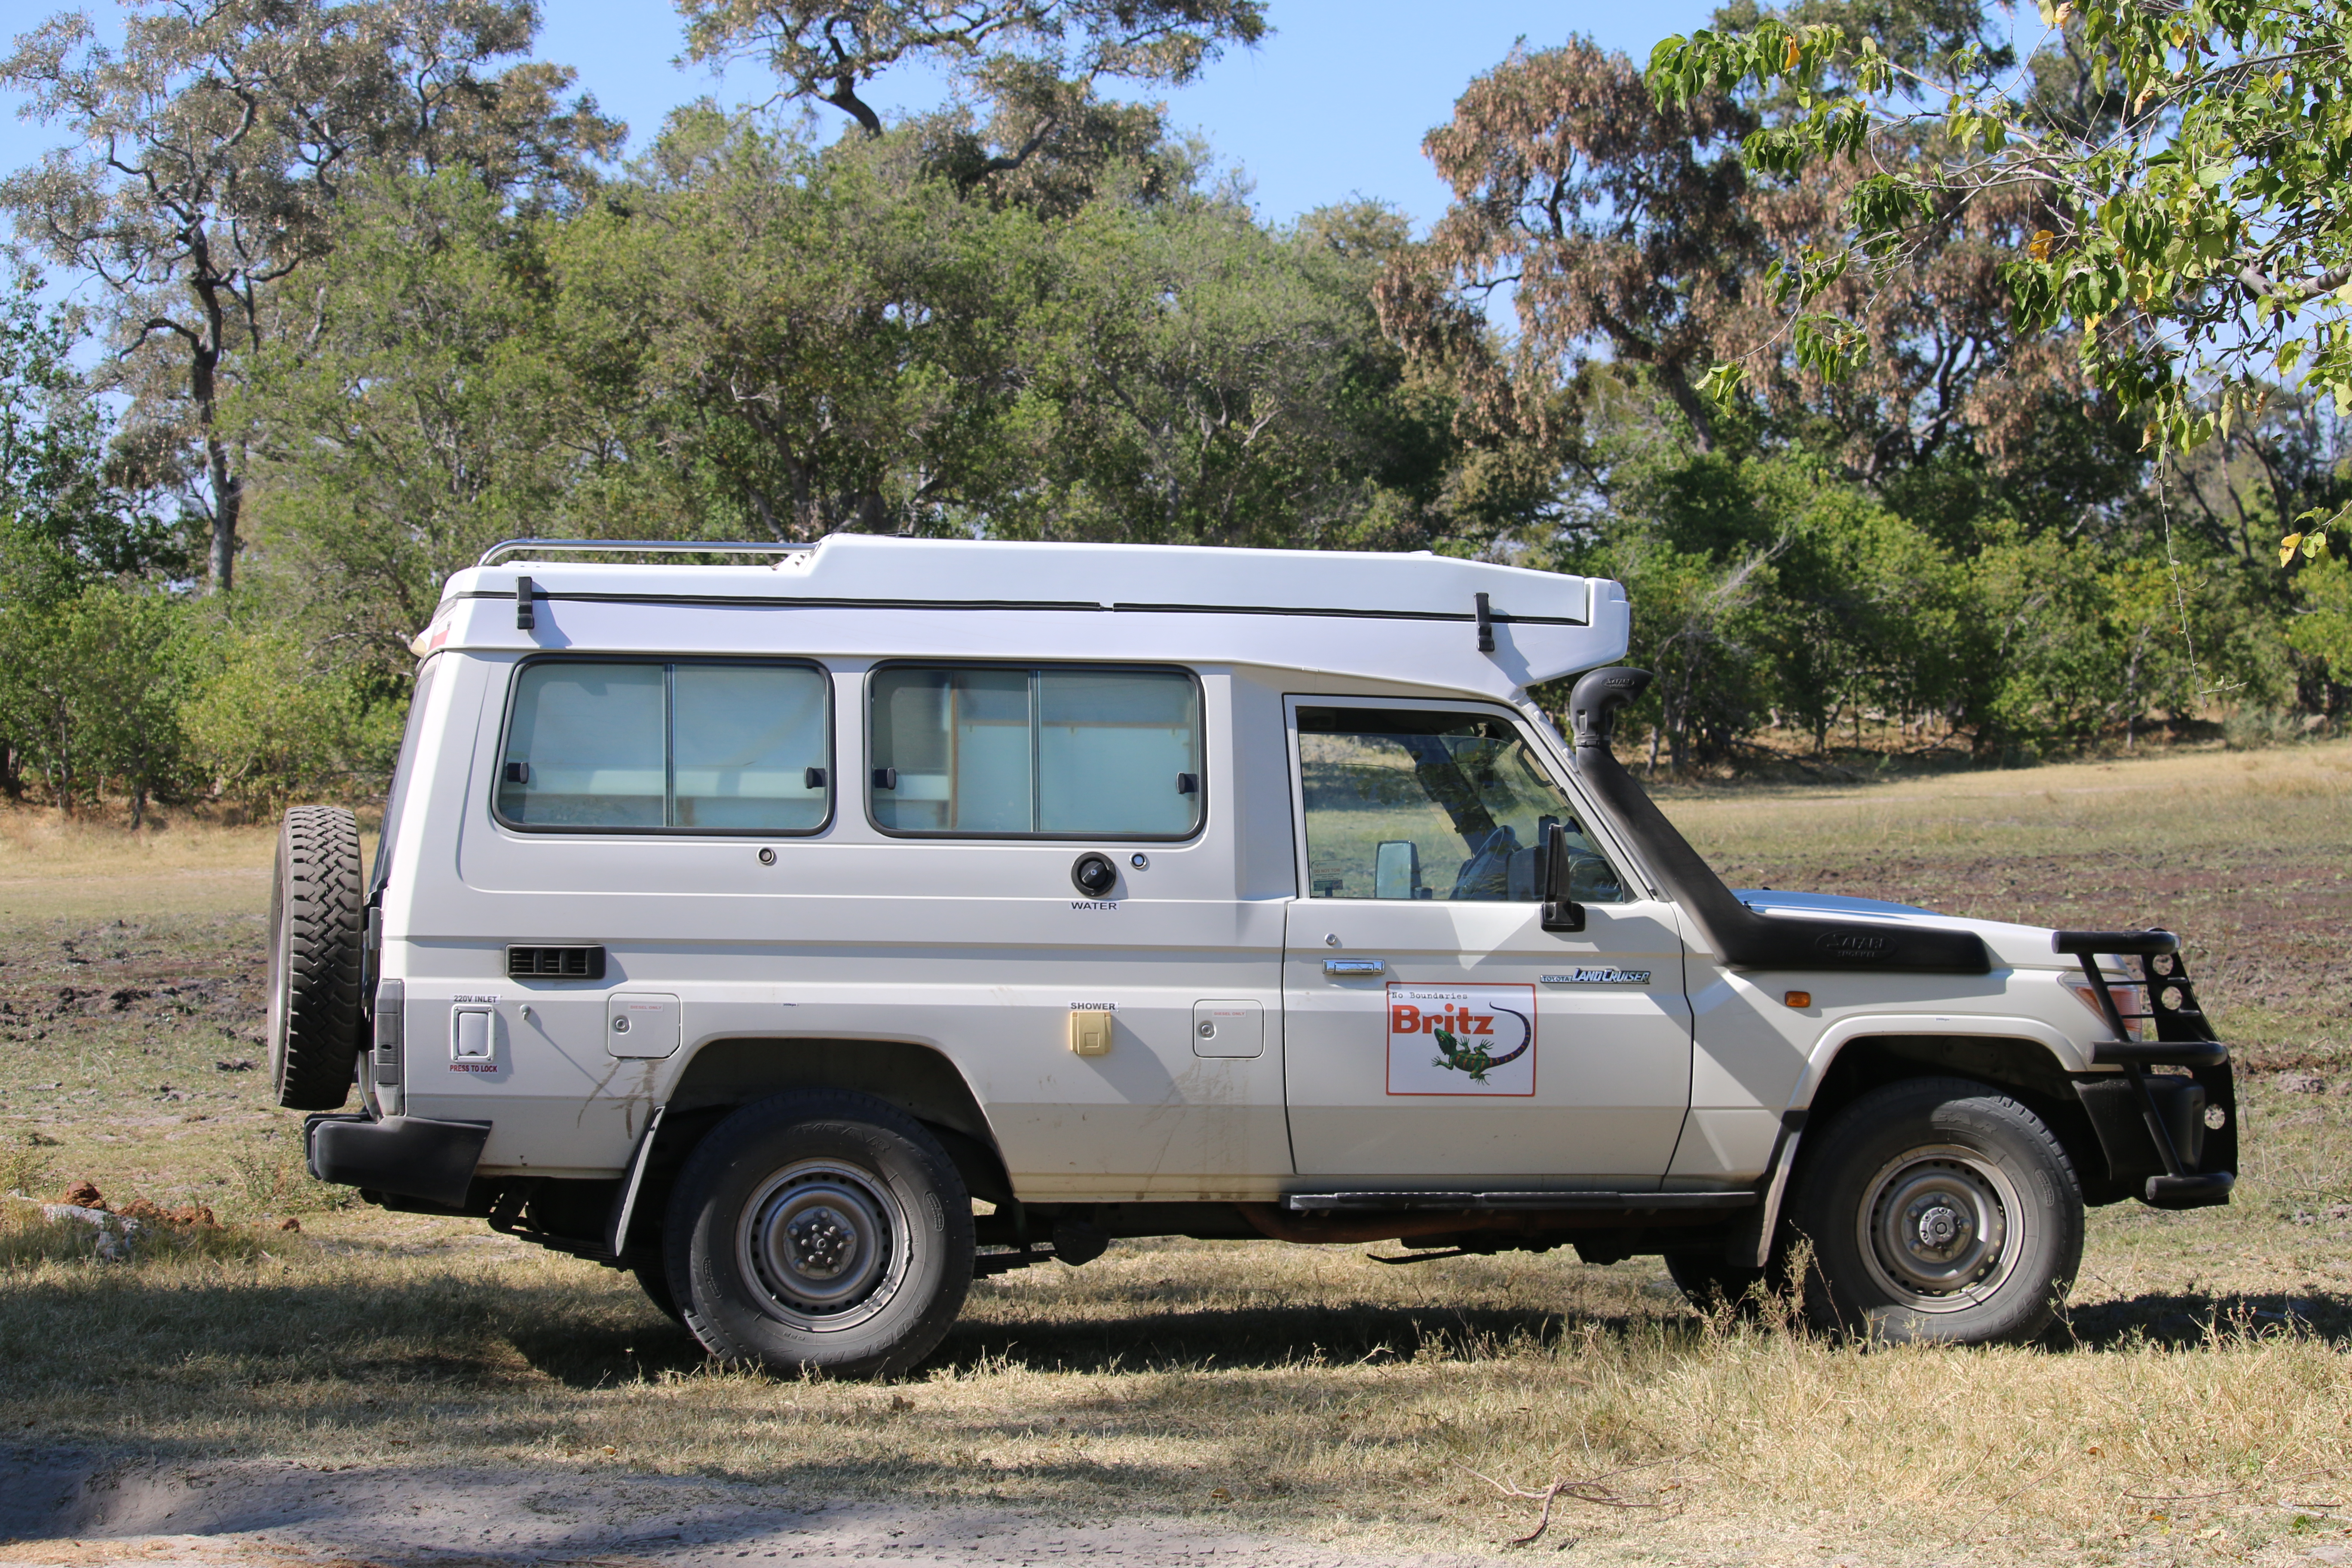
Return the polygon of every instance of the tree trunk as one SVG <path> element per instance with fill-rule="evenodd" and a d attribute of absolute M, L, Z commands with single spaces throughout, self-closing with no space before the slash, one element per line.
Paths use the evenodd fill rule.
<path fill-rule="evenodd" d="M 207 482 L 211 491 L 211 538 L 208 554 L 209 595 L 225 595 L 232 589 L 241 498 L 241 480 L 232 470 L 229 451 L 217 432 L 217 368 L 223 351 L 226 315 L 221 297 L 223 282 L 210 272 L 206 252 L 200 244 L 194 252 L 199 270 L 192 285 L 205 318 L 205 333 L 194 342 L 190 364 L 190 391 L 205 451 Z"/>
<path fill-rule="evenodd" d="M 208 564 L 210 594 L 225 594 L 232 588 L 241 507 L 241 480 L 230 472 L 226 447 L 219 441 L 207 437 L 207 470 L 213 491 L 213 510 Z"/>
<path fill-rule="evenodd" d="M 1712 410 L 1706 399 L 1689 383 L 1678 365 L 1661 363 L 1656 365 L 1659 379 L 1673 402 L 1690 422 L 1696 449 L 1702 455 L 1712 453 L 1716 444 Z"/>

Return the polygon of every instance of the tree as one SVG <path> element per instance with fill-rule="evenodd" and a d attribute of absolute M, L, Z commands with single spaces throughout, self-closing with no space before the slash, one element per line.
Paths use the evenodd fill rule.
<path fill-rule="evenodd" d="M 268 342 L 249 357 L 242 383 L 222 410 L 225 433 L 248 453 L 252 531 L 269 563 L 267 588 L 314 638 L 390 675 L 408 668 L 407 642 L 432 616 L 445 578 L 502 537 L 602 531 L 593 503 L 602 467 L 614 460 L 612 421 L 599 396 L 614 381 L 567 363 L 556 339 L 557 285 L 548 250 L 556 220 L 522 212 L 466 174 L 378 175 L 348 191 L 335 216 L 329 249 L 308 273 L 320 325 L 304 342 Z M 639 531 L 693 533 L 640 468 L 628 486 Z"/>
<path fill-rule="evenodd" d="M 72 362 L 84 333 L 75 310 L 40 305 L 38 276 L 25 271 L 0 302 L 0 605 L 48 601 L 68 596 L 91 577 L 179 563 L 169 532 L 120 489 L 106 462 L 111 424 L 101 399 Z"/>
<path fill-rule="evenodd" d="M 1446 410 L 1414 397 L 1402 356 L 1382 338 L 1369 299 L 1370 283 L 1407 235 L 1398 214 L 1369 205 L 1316 212 L 1288 232 L 1265 228 L 1231 195 L 1198 192 L 1153 205 L 1110 199 L 1092 204 L 1055 235 L 1038 301 L 1019 316 L 1020 394 L 1007 426 L 1028 457 L 1034 482 L 1009 491 L 992 517 L 993 531 L 1012 536 L 1246 545 L 1410 548 L 1479 531 L 1473 519 L 1443 515 L 1438 494 L 1449 449 Z"/>
<path fill-rule="evenodd" d="M 1055 89 L 1065 82 L 1091 85 L 1102 76 L 1180 83 L 1190 79 L 1230 41 L 1252 47 L 1265 34 L 1263 0 L 675 0 L 687 26 L 688 57 L 695 61 L 762 58 L 783 84 L 781 97 L 826 101 L 851 117 L 869 136 L 882 133 L 882 119 L 857 90 L 885 68 L 911 58 L 933 58 L 1001 100 L 1024 99 L 1040 109 L 1024 148 L 1005 155 L 1014 163 L 1024 161 L 1061 119 Z"/>
<path fill-rule="evenodd" d="M 139 0 L 119 50 L 100 42 L 87 16 L 65 13 L 20 37 L 0 67 L 0 81 L 29 95 L 32 115 L 67 129 L 78 142 L 0 182 L 0 206 L 13 215 L 22 245 L 98 279 L 108 291 L 113 344 L 128 366 L 136 419 L 187 441 L 192 458 L 181 473 L 189 506 L 205 518 L 209 579 L 215 593 L 232 585 L 245 494 L 244 457 L 221 427 L 221 399 L 243 353 L 277 335 L 299 339 L 316 324 L 281 290 L 328 247 L 333 204 L 362 169 L 386 163 L 467 169 L 497 189 L 520 188 L 553 201 L 588 180 L 586 159 L 615 147 L 621 131 L 584 99 L 561 103 L 571 72 L 529 62 L 486 75 L 483 65 L 528 47 L 535 16 L 523 0 Z"/>
<path fill-rule="evenodd" d="M 1825 368 L 1851 368 L 1868 347 L 1850 319 L 1816 307 L 1850 268 L 1882 278 L 1927 226 L 1953 206 L 1991 205 L 2030 192 L 2042 216 L 2001 267 L 2003 288 L 2020 333 L 2077 332 L 2084 377 L 2141 424 L 2158 452 L 2193 448 L 2263 405 L 2275 379 L 2352 410 L 2352 207 L 2342 197 L 2352 171 L 2352 12 L 2339 0 L 2196 0 L 2158 6 L 2125 0 L 2070 0 L 2043 9 L 2046 31 L 2022 72 L 1972 47 L 1934 61 L 1896 58 L 1870 32 L 1796 18 L 1666 38 L 1655 50 L 1646 77 L 1662 105 L 1691 104 L 1745 90 L 1770 100 L 1778 112 L 1742 143 L 1748 165 L 1785 175 L 1853 160 L 1878 167 L 1854 180 L 1840 215 L 1843 233 L 1810 253 L 1781 258 L 1791 330 L 1814 341 Z M 2317 508 L 2299 517 L 2280 549 L 2316 558 L 2352 512 Z"/>
<path fill-rule="evenodd" d="M 175 779 L 181 760 L 180 710 L 189 649 L 184 627 L 186 608 L 165 591 L 112 580 L 91 582 L 73 596 L 36 609 L 17 604 L 0 611 L 0 728 L 22 752 L 26 769 L 47 779 L 54 803 L 62 810 L 96 796 L 102 779 L 118 778 L 131 801 L 132 827 L 142 824 L 150 795 Z"/>
<path fill-rule="evenodd" d="M 1456 199 L 1421 250 L 1402 264 L 1426 276 L 1392 278 L 1382 285 L 1383 319 L 1407 346 L 1425 356 L 1460 332 L 1435 307 L 1450 296 L 1483 300 L 1507 287 L 1517 323 L 1516 369 L 1539 384 L 1563 380 L 1598 345 L 1618 360 L 1644 367 L 1684 416 L 1701 451 L 1715 444 L 1715 412 L 1698 392 L 1707 366 L 1723 353 L 1723 318 L 1737 303 L 1759 242 L 1733 142 L 1754 123 L 1749 112 L 1717 94 L 1662 108 L 1629 61 L 1580 37 L 1555 49 L 1515 52 L 1462 94 L 1451 122 L 1432 132 L 1423 145 Z"/>
<path fill-rule="evenodd" d="M 642 474 L 669 463 L 708 521 L 756 537 L 809 542 L 834 531 L 926 531 L 944 526 L 950 509 L 985 505 L 1007 462 L 992 424 L 1013 385 L 1012 319 L 1034 292 L 1039 224 L 1023 212 L 963 199 L 901 140 L 857 141 L 816 150 L 772 127 L 701 113 L 682 116 L 606 208 L 567 224 L 550 244 L 560 288 L 557 331 L 573 377 L 626 379 L 637 402 L 632 455 Z"/>

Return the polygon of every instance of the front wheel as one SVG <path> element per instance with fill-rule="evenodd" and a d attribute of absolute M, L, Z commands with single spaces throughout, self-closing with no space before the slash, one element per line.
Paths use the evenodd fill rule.
<path fill-rule="evenodd" d="M 1806 1161 L 1794 1206 L 1794 1224 L 1814 1249 L 1804 1284 L 1807 1313 L 1816 1326 L 1889 1340 L 1965 1344 L 2029 1342 L 2049 1324 L 2079 1268 L 2084 1231 L 2084 1200 L 2072 1162 L 2047 1126 L 2030 1109 L 1985 1084 L 1957 1079 L 1926 1079 L 1892 1084 L 1860 1097 L 1832 1121 Z"/>
<path fill-rule="evenodd" d="M 783 1093 L 736 1111 L 697 1145 L 672 1194 L 664 1236 L 669 1289 L 688 1328 L 713 1354 L 782 1371 L 820 1370 L 840 1377 L 889 1376 L 907 1371 L 934 1349 L 959 1311 L 971 1279 L 974 1239 L 970 1197 L 952 1160 L 922 1125 L 877 1099 L 847 1091 L 816 1090 Z"/>

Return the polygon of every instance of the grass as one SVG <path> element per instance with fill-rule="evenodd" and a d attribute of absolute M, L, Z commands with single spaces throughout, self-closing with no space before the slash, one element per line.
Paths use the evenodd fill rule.
<path fill-rule="evenodd" d="M 259 922 L 269 836 L 223 829 L 142 845 L 112 904 L 74 883 L 117 851 L 26 818 L 0 819 L 0 1167 L 217 1213 L 221 1237 L 100 1263 L 86 1235 L 0 1209 L 0 1415 L 26 1442 L 176 1459 L 242 1455 L 318 1464 L 518 1466 L 744 1477 L 812 1498 L 921 1496 L 1086 1515 L 1150 1513 L 1318 1539 L 1349 1549 L 1486 1550 L 1534 1528 L 1538 1504 L 1496 1492 L 1472 1471 L 1528 1489 L 1593 1477 L 1624 1508 L 1562 1499 L 1536 1553 L 1573 1540 L 1578 1561 L 1740 1563 L 2296 1561 L 2352 1540 L 2352 1055 L 2339 938 L 2352 897 L 2352 746 L 2336 744 L 1822 788 L 1685 790 L 1667 808 L 1734 879 L 1919 899 L 1958 912 L 2069 923 L 2168 923 L 2186 932 L 2210 1010 L 2251 1052 L 2239 1201 L 2225 1210 L 2165 1215 L 2131 1205 L 2095 1212 L 2083 1277 L 2063 1328 L 2040 1347 L 1963 1352 L 1831 1345 L 1773 1321 L 1691 1312 L 1650 1259 L 1593 1268 L 1565 1256 L 1510 1254 L 1387 1268 L 1351 1250 L 1232 1243 L 1129 1244 L 1081 1270 L 1050 1266 L 982 1282 L 940 1353 L 895 1386 L 769 1379 L 710 1364 L 620 1276 L 457 1223 L 349 1208 L 298 1173 L 287 1114 L 268 1108 L 259 1072 L 216 1064 L 257 1056 Z M 189 876 L 216 878 L 209 903 L 172 903 Z"/>

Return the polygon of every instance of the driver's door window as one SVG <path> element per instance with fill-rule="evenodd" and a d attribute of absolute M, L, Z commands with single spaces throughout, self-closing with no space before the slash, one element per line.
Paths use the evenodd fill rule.
<path fill-rule="evenodd" d="M 1617 873 L 1582 829 L 1571 805 L 1511 724 L 1498 718 L 1437 710 L 1300 707 L 1298 721 L 1310 898 L 1532 902 L 1537 897 L 1537 862 L 1546 828 L 1558 822 L 1567 834 L 1574 874 L 1567 896 L 1583 903 L 1615 903 L 1627 897 Z"/>

